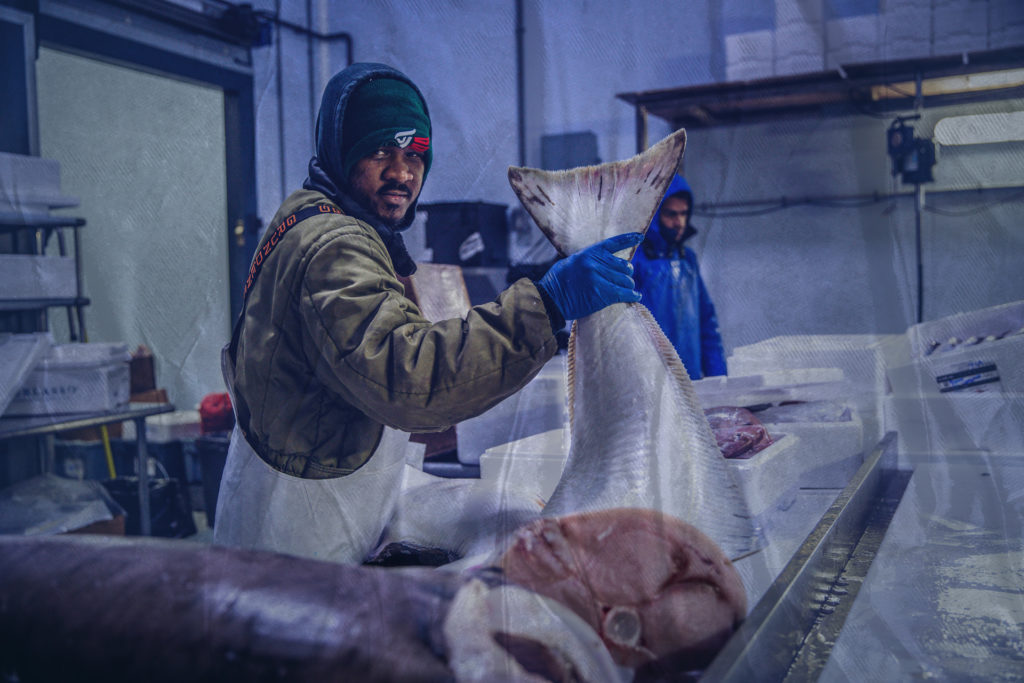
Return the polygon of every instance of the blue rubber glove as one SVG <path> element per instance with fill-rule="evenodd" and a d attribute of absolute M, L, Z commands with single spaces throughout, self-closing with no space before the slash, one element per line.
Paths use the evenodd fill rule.
<path fill-rule="evenodd" d="M 548 295 L 566 320 L 580 319 L 614 303 L 640 301 L 641 295 L 636 291 L 632 277 L 633 267 L 627 260 L 617 257 L 614 253 L 638 245 L 643 239 L 642 233 L 626 233 L 606 239 L 555 263 L 537 283 Z"/>

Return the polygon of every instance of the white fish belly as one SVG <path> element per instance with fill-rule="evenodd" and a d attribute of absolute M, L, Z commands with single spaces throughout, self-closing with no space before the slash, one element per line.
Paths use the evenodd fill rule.
<path fill-rule="evenodd" d="M 714 540 L 729 557 L 737 557 L 761 546 L 760 535 L 747 510 L 745 500 L 721 454 L 682 363 L 649 312 L 639 304 L 616 304 L 575 323 L 570 363 L 571 419 L 571 448 L 564 474 L 542 514 L 550 516 L 620 507 L 655 509 L 690 523 Z"/>

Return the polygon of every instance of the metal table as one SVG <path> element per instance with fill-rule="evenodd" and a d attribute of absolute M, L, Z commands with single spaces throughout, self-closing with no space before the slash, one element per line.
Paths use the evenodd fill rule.
<path fill-rule="evenodd" d="M 135 423 L 136 433 L 136 467 L 138 474 L 138 489 L 141 535 L 148 536 L 151 532 L 150 505 L 148 475 L 148 454 L 145 419 L 150 416 L 175 411 L 174 405 L 169 403 L 131 403 L 126 409 L 104 413 L 0 418 L 0 440 L 23 437 L 52 435 L 56 432 L 98 426 L 131 420 Z"/>
<path fill-rule="evenodd" d="M 838 496 L 782 568 L 769 556 L 746 558 L 736 563 L 742 574 L 759 579 L 752 592 L 755 603 L 743 625 L 702 675 L 701 681 L 1020 680 L 1024 672 L 1024 455 L 972 454 L 968 457 L 934 456 L 914 462 L 912 470 L 898 467 L 895 433 L 888 434 L 870 455 L 852 482 Z M 759 567 L 740 566 L 757 560 Z"/>

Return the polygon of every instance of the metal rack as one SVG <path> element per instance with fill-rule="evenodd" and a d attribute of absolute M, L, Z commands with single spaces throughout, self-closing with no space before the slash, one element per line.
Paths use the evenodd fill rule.
<path fill-rule="evenodd" d="M 26 231 L 34 231 L 30 254 L 44 254 L 50 239 L 56 234 L 59 256 L 68 257 L 68 243 L 63 229 L 71 228 L 74 256 L 76 282 L 75 296 L 66 298 L 10 299 L 0 299 L 0 312 L 31 311 L 38 311 L 37 329 L 47 329 L 46 318 L 46 309 L 53 307 L 63 307 L 67 310 L 70 341 L 83 341 L 85 337 L 84 318 L 83 308 L 90 303 L 89 299 L 82 296 L 79 229 L 86 224 L 85 219 L 76 217 L 46 216 L 33 218 L 16 214 L 0 213 L 0 233 L 14 233 Z"/>
<path fill-rule="evenodd" d="M 16 245 L 15 252 L 30 255 L 43 255 L 51 239 L 56 237 L 59 257 L 68 257 L 68 240 L 64 231 L 71 228 L 75 274 L 75 295 L 71 297 L 47 298 L 0 299 L 0 313 L 35 312 L 39 315 L 34 322 L 34 332 L 49 329 L 47 309 L 57 307 L 66 308 L 70 342 L 86 342 L 84 309 L 91 301 L 82 295 L 79 229 L 87 223 L 84 218 L 57 216 L 40 216 L 0 213 L 0 234 L 12 234 L 32 231 L 31 240 L 28 244 Z M 0 418 L 0 440 L 28 437 L 51 437 L 61 431 L 100 426 L 131 420 L 136 425 L 136 455 L 141 534 L 145 536 L 151 535 L 151 525 L 148 474 L 148 448 L 145 423 L 145 417 L 174 411 L 173 404 L 136 403 L 123 410 L 91 414 L 54 415 Z M 43 469 L 50 469 L 48 461 Z"/>
<path fill-rule="evenodd" d="M 175 409 L 173 404 L 134 403 L 129 405 L 127 409 L 107 413 L 0 418 L 0 440 L 34 436 L 51 436 L 60 431 L 100 426 L 130 420 L 134 421 L 136 429 L 136 467 L 138 474 L 138 491 L 141 535 L 148 536 L 151 532 L 151 524 L 148 473 L 148 446 L 145 419 L 150 416 L 171 412 Z"/>

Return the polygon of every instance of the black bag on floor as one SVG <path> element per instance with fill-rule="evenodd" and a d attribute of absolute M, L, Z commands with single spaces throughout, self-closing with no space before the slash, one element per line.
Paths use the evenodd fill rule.
<path fill-rule="evenodd" d="M 189 497 L 179 480 L 171 478 L 149 479 L 151 532 L 152 536 L 175 538 L 184 538 L 197 533 Z M 126 476 L 102 482 L 104 486 L 115 500 L 126 512 L 125 529 L 126 535 L 141 535 L 141 529 L 138 493 L 138 476 Z"/>

